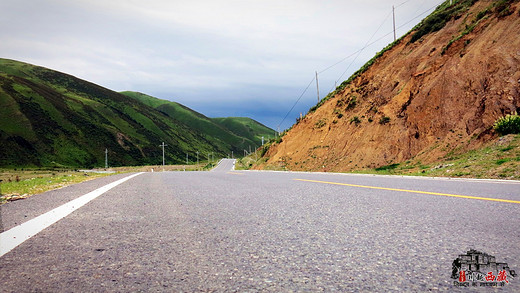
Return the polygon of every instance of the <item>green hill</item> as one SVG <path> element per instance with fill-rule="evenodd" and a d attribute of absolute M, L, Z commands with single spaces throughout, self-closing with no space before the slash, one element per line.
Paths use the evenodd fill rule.
<path fill-rule="evenodd" d="M 235 117 L 231 118 L 209 118 L 189 108 L 178 103 L 160 99 L 145 94 L 134 92 L 122 92 L 122 93 L 156 109 L 174 119 L 202 133 L 207 139 L 211 139 L 213 143 L 225 147 L 229 147 L 234 151 L 239 153 L 245 149 L 257 147 L 261 145 L 261 136 L 267 137 L 267 133 L 273 136 L 274 131 L 250 118 Z"/>
<path fill-rule="evenodd" d="M 213 118 L 212 120 L 223 127 L 227 129 L 236 135 L 247 138 L 253 141 L 256 145 L 260 145 L 262 142 L 262 138 L 263 136 L 266 142 L 268 138 L 273 138 L 275 133 L 273 129 L 269 128 L 262 124 L 250 118 L 244 117 L 229 117 L 225 118 Z"/>
<path fill-rule="evenodd" d="M 166 142 L 166 162 L 170 164 L 183 163 L 188 152 L 191 161 L 195 160 L 196 152 L 200 152 L 200 158 L 204 159 L 209 152 L 213 152 L 216 157 L 228 155 L 231 150 L 240 150 L 240 148 L 220 141 L 163 112 L 156 109 L 162 102 L 165 106 L 171 102 L 152 99 L 146 102 L 138 100 L 66 74 L 45 68 L 7 59 L 0 59 L 0 146 L 0 167 L 45 167 L 54 166 L 85 167 L 104 166 L 104 148 L 108 149 L 109 164 L 113 166 L 130 165 L 157 164 L 162 163 L 162 151 L 158 144 Z"/>

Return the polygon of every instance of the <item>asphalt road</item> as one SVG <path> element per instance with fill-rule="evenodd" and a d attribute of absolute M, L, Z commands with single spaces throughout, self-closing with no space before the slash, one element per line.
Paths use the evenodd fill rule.
<path fill-rule="evenodd" d="M 225 159 L 224 159 L 220 161 L 219 162 L 216 167 L 212 170 L 210 171 L 215 172 L 224 172 L 233 171 L 235 168 L 235 160 Z"/>
<path fill-rule="evenodd" d="M 221 291 L 255 292 L 260 291 L 285 292 L 291 291 L 390 292 L 456 291 L 471 292 L 472 288 L 456 288 L 450 278 L 453 260 L 471 248 L 495 255 L 497 262 L 507 262 L 510 268 L 520 272 L 520 182 L 483 181 L 308 173 L 231 171 L 232 162 L 226 160 L 213 172 L 165 172 L 143 173 L 109 190 L 0 257 L 0 292 L 92 292 L 115 291 L 123 292 L 154 291 L 174 292 Z M 54 208 L 128 175 L 103 178 L 35 196 L 1 206 L 2 230 L 6 231 Z M 520 277 L 508 279 L 504 292 L 520 292 Z"/>

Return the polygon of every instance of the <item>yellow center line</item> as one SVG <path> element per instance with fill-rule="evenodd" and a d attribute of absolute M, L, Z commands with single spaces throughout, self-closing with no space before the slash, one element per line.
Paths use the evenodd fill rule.
<path fill-rule="evenodd" d="M 473 199 L 491 201 L 501 202 L 512 203 L 520 204 L 520 201 L 510 200 L 505 199 L 491 198 L 471 196 L 463 195 L 451 194 L 431 192 L 414 190 L 410 190 L 393 188 L 370 186 L 351 184 L 344 183 L 330 182 L 313 180 L 301 179 L 295 179 L 293 180 L 308 182 L 328 184 L 345 186 L 362 188 L 382 190 L 397 191 L 402 192 L 435 195 L 460 198 Z"/>
<path fill-rule="evenodd" d="M 229 172 L 227 172 L 227 174 L 238 175 L 245 175 L 243 173 Z"/>

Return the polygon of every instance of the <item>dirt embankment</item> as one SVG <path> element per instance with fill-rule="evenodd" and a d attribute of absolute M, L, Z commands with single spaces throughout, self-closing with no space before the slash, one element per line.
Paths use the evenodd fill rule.
<path fill-rule="evenodd" d="M 377 167 L 413 159 L 427 164 L 451 154 L 476 148 L 495 137 L 492 127 L 495 120 L 503 115 L 520 110 L 520 22 L 520 1 L 510 1 L 508 13 L 500 13 L 493 5 L 494 1 L 477 1 L 470 9 L 453 16 L 441 30 L 426 35 L 416 42 L 410 42 L 412 33 L 403 38 L 399 43 L 385 53 L 366 71 L 355 79 L 343 90 L 326 102 L 314 112 L 308 114 L 284 136 L 281 143 L 273 145 L 265 155 L 267 162 L 254 168 L 264 168 L 268 165 L 277 165 L 292 170 L 341 171 Z"/>

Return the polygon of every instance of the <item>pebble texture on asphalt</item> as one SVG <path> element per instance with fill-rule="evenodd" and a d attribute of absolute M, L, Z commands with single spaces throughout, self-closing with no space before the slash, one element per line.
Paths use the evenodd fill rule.
<path fill-rule="evenodd" d="M 162 172 L 142 174 L 109 191 L 27 241 L 0 259 L 0 292 L 38 291 L 188 291 L 288 292 L 293 291 L 317 291 L 422 292 L 431 290 L 468 292 L 468 288 L 455 288 L 450 278 L 453 260 L 471 248 L 487 252 L 520 273 L 520 204 L 493 202 L 295 181 L 296 178 L 480 196 L 520 200 L 520 184 L 466 181 L 435 180 L 368 176 L 235 171 L 231 172 Z M 520 292 L 519 277 L 510 280 L 504 291 Z M 9 215 L 10 203 L 3 210 L 5 218 L 15 219 Z M 47 199 L 60 198 L 58 192 Z"/>

